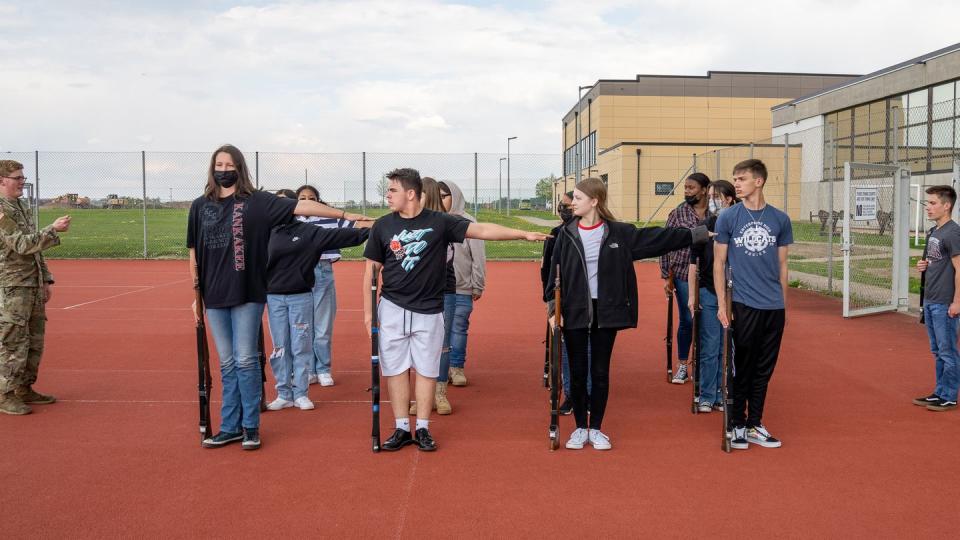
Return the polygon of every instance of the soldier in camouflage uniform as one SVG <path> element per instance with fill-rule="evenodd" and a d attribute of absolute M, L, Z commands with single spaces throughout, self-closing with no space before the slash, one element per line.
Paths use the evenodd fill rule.
<path fill-rule="evenodd" d="M 54 281 L 40 252 L 60 243 L 58 233 L 67 231 L 70 224 L 70 216 L 61 217 L 49 226 L 36 233 L 30 205 L 20 202 L 25 180 L 22 164 L 11 160 L 0 160 L 0 413 L 23 415 L 32 412 L 28 404 L 54 403 L 55 397 L 35 392 L 32 387 L 36 380 L 43 349 L 46 317 L 44 304 L 50 299 L 51 287 Z"/>

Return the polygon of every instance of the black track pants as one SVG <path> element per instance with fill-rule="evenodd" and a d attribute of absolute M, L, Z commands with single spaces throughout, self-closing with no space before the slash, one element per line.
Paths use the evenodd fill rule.
<path fill-rule="evenodd" d="M 562 330 L 569 358 L 571 395 L 577 428 L 587 428 L 600 430 L 609 394 L 609 366 L 617 330 L 597 328 L 595 320 L 593 327 L 589 329 Z M 589 396 L 590 406 L 589 425 L 587 415 L 587 374 L 589 368 L 592 388 Z M 588 360 L 588 339 L 590 346 L 590 356 Z"/>
<path fill-rule="evenodd" d="M 752 308 L 734 301 L 733 306 L 734 373 L 732 387 L 732 396 L 733 406 L 730 416 L 731 426 L 742 426 L 753 427 L 762 424 L 763 412 L 768 386 L 777 362 L 785 323 L 785 313 L 784 309 L 774 310 L 761 310 Z"/>

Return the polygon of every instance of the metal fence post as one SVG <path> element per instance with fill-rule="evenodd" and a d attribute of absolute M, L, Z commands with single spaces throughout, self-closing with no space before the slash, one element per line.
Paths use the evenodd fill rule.
<path fill-rule="evenodd" d="M 478 213 L 478 154 L 476 151 L 474 154 L 474 217 L 477 217 Z"/>
<path fill-rule="evenodd" d="M 34 188 L 33 201 L 31 202 L 34 208 L 34 220 L 36 232 L 40 231 L 39 224 L 40 219 L 39 210 L 40 189 L 39 184 L 40 175 L 39 172 L 39 151 L 35 150 Z"/>
<path fill-rule="evenodd" d="M 147 200 L 146 177 L 145 151 L 141 151 L 142 165 L 142 204 L 143 226 L 143 258 L 147 259 L 148 255 L 147 240 L 148 229 L 147 228 Z"/>
<path fill-rule="evenodd" d="M 367 179 L 366 160 L 366 154 L 365 150 L 362 154 L 362 189 L 361 212 L 362 214 L 366 214 L 366 183 Z"/>
<path fill-rule="evenodd" d="M 754 144 L 752 141 L 749 145 L 749 158 L 752 159 L 754 158 Z"/>
<path fill-rule="evenodd" d="M 255 153 L 255 186 L 258 190 L 260 186 L 259 181 L 259 153 L 257 150 Z"/>
<path fill-rule="evenodd" d="M 789 216 L 788 201 L 789 170 L 789 133 L 784 134 L 784 174 L 783 197 L 783 209 Z"/>
<path fill-rule="evenodd" d="M 693 173 L 694 173 L 698 172 L 697 165 L 697 154 L 693 152 L 692 159 L 692 167 Z"/>
<path fill-rule="evenodd" d="M 829 188 L 828 246 L 827 261 L 828 283 L 828 293 L 833 293 L 833 279 L 834 267 L 833 246 L 834 234 L 833 230 L 834 198 L 834 185 L 836 181 L 837 169 L 837 142 L 835 136 L 835 127 L 828 125 L 829 133 L 829 143 L 831 150 L 831 170 Z"/>
<path fill-rule="evenodd" d="M 715 157 L 715 168 L 716 170 L 714 180 L 721 178 L 720 173 L 721 175 L 720 153 L 719 149 L 714 151 Z"/>

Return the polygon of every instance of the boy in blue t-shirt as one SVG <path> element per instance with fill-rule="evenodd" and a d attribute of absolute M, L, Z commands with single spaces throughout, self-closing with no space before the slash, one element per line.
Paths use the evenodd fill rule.
<path fill-rule="evenodd" d="M 792 226 L 787 214 L 764 201 L 763 190 L 767 177 L 767 169 L 761 160 L 749 159 L 737 164 L 733 171 L 733 181 L 737 195 L 743 200 L 722 213 L 716 222 L 714 280 L 719 306 L 725 306 L 726 294 L 724 279 L 728 268 L 733 281 L 732 316 L 736 323 L 733 328 L 734 354 L 734 372 L 731 392 L 732 404 L 729 429 L 733 430 L 732 448 L 745 449 L 752 443 L 771 448 L 780 447 L 782 443 L 761 424 L 768 385 L 777 361 L 785 324 L 788 244 L 793 243 Z M 730 324 L 723 308 L 718 311 L 718 317 L 725 328 Z"/>

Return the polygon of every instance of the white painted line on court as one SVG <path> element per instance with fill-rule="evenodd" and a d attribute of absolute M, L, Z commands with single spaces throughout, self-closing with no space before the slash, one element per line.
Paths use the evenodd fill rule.
<path fill-rule="evenodd" d="M 188 277 L 187 279 L 182 279 L 158 285 L 145 287 L 134 291 L 129 291 L 90 301 L 61 308 L 64 310 L 68 310 L 87 305 L 123 296 L 146 291 L 179 283 L 191 281 Z"/>

